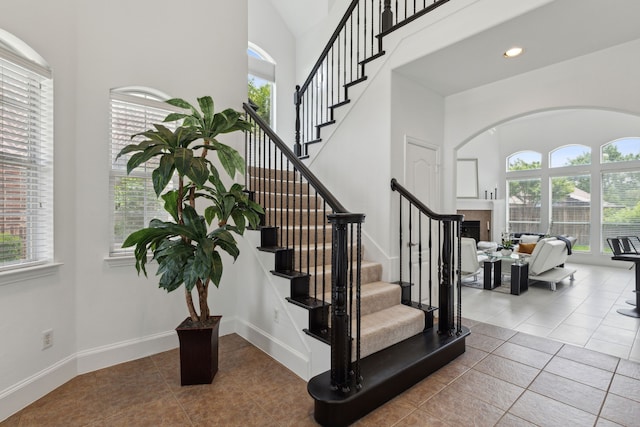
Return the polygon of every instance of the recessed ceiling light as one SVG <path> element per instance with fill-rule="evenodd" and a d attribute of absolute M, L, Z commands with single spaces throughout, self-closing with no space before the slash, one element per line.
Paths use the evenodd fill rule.
<path fill-rule="evenodd" d="M 518 56 L 522 54 L 524 50 L 523 48 L 519 47 L 513 47 L 504 52 L 503 56 L 506 58 L 513 58 Z"/>

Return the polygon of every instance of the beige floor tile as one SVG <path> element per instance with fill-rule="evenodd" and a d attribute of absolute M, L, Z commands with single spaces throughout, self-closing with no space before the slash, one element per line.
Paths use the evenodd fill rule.
<path fill-rule="evenodd" d="M 614 373 L 605 370 L 556 356 L 545 366 L 544 371 L 597 388 L 606 391 L 609 387 Z"/>
<path fill-rule="evenodd" d="M 550 354 L 555 354 L 559 351 L 563 344 L 557 341 L 525 333 L 520 332 L 512 337 L 509 342 L 540 351 Z"/>
<path fill-rule="evenodd" d="M 493 354 L 499 356 L 540 369 L 544 367 L 549 362 L 553 356 L 549 354 L 534 349 L 509 342 L 508 341 L 494 351 Z"/>
<path fill-rule="evenodd" d="M 546 372 L 542 372 L 533 382 L 529 388 L 529 390 L 590 413 L 597 415 L 600 409 L 606 395 L 606 391 L 602 390 Z"/>
<path fill-rule="evenodd" d="M 467 346 L 471 347 L 487 352 L 491 352 L 500 346 L 505 341 L 503 340 L 487 336 L 482 334 L 476 333 L 472 333 L 467 337 L 466 342 Z"/>
<path fill-rule="evenodd" d="M 557 354 L 557 356 L 609 371 L 614 372 L 616 369 L 620 360 L 619 358 L 601 353 L 596 351 L 570 345 L 565 345 Z"/>
<path fill-rule="evenodd" d="M 500 340 L 505 341 L 511 338 L 516 332 L 511 329 L 507 329 L 502 327 L 497 326 L 483 323 L 475 326 L 471 328 L 471 333 L 474 334 L 475 333 L 484 335 L 495 338 Z"/>
<path fill-rule="evenodd" d="M 508 413 L 501 418 L 502 419 L 498 422 L 497 427 L 537 427 L 532 423 Z"/>
<path fill-rule="evenodd" d="M 473 369 L 514 384 L 520 387 L 528 387 L 529 385 L 540 372 L 540 370 L 505 358 L 493 355 L 489 355 L 475 366 Z"/>
<path fill-rule="evenodd" d="M 504 411 L 473 396 L 462 393 L 458 393 L 449 388 L 447 388 L 436 395 L 419 408 L 419 410 L 455 426 L 493 426 L 497 423 L 504 413 Z"/>
<path fill-rule="evenodd" d="M 582 427 L 596 424 L 596 416 L 552 399 L 530 391 L 526 391 L 518 401 L 513 406 L 509 411 L 511 414 L 524 419 L 537 425 L 543 427 L 571 426 Z"/>
<path fill-rule="evenodd" d="M 609 393 L 606 399 L 600 415 L 601 417 L 625 426 L 637 426 L 640 419 L 640 403 L 614 394 Z"/>
<path fill-rule="evenodd" d="M 621 375 L 615 374 L 609 392 L 635 401 L 640 403 L 640 380 Z"/>
<path fill-rule="evenodd" d="M 472 369 L 453 382 L 448 388 L 456 392 L 469 394 L 476 397 L 481 400 L 499 408 L 506 410 L 511 406 L 524 391 L 524 388 L 515 385 L 487 374 Z"/>

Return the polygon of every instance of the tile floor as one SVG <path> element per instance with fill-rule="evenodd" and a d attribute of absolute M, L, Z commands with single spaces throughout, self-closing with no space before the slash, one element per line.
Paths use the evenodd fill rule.
<path fill-rule="evenodd" d="M 624 270 L 604 271 L 600 268 L 580 266 L 576 282 L 558 287 L 557 292 L 534 288 L 518 297 L 491 291 L 464 290 L 465 323 L 471 330 L 465 354 L 354 424 L 360 426 L 632 426 L 640 426 L 640 364 L 625 359 L 637 357 L 637 326 L 613 316 L 615 306 L 623 306 L 630 293 L 631 272 Z M 220 370 L 211 385 L 180 387 L 177 349 L 76 377 L 67 383 L 3 422 L 3 426 L 313 426 L 313 403 L 306 391 L 305 382 L 239 336 L 232 334 L 220 338 Z M 585 331 L 579 340 L 568 332 L 572 325 Z M 523 332 L 491 324 L 502 321 Z M 622 343 L 613 341 L 619 336 L 629 338 Z M 588 350 L 589 344 L 601 351 Z M 620 352 L 621 356 L 606 354 Z"/>
<path fill-rule="evenodd" d="M 551 292 L 546 283 L 538 283 L 529 287 L 528 291 L 518 296 L 492 291 L 462 287 L 463 315 L 467 318 L 519 331 L 538 336 L 551 338 L 559 341 L 594 350 L 622 358 L 640 362 L 640 319 L 628 317 L 617 313 L 618 308 L 632 308 L 625 300 L 635 300 L 635 271 L 624 268 L 610 268 L 578 264 L 568 265 L 577 269 L 573 283 L 568 279 L 558 284 L 556 292 Z"/>

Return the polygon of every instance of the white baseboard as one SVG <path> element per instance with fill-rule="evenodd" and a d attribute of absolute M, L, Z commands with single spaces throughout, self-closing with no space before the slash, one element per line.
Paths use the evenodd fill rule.
<path fill-rule="evenodd" d="M 252 344 L 257 347 L 282 364 L 306 381 L 310 378 L 310 362 L 309 358 L 287 344 L 280 341 L 266 332 L 261 330 L 254 325 L 238 319 L 236 322 L 236 333 L 244 338 Z"/>
<path fill-rule="evenodd" d="M 155 334 L 81 351 L 67 357 L 51 366 L 0 392 L 0 421 L 4 420 L 78 375 L 109 367 L 118 364 L 177 348 L 179 344 L 175 330 Z M 248 326 L 242 326 L 244 334 L 238 333 L 278 360 L 292 360 L 296 361 L 295 367 L 301 365 L 300 355 L 292 355 L 293 351 L 280 344 L 268 341 L 274 338 L 261 335 L 258 331 L 254 331 Z M 236 325 L 242 325 L 230 316 L 222 318 L 219 332 L 220 336 L 236 332 Z M 275 349 L 275 354 L 265 348 Z"/>
<path fill-rule="evenodd" d="M 0 392 L 0 422 L 12 415 L 78 375 L 115 365 L 121 363 L 169 350 L 178 346 L 178 340 L 175 330 L 160 333 L 86 350 L 73 354 L 24 380 Z"/>
<path fill-rule="evenodd" d="M 77 373 L 78 375 L 90 372 L 151 355 L 172 349 L 178 347 L 178 340 L 176 332 L 172 330 L 143 337 L 123 341 L 116 343 L 81 351 L 76 354 L 77 362 Z"/>
<path fill-rule="evenodd" d="M 4 420 L 58 387 L 72 379 L 77 375 L 76 360 L 76 356 L 72 355 L 64 359 L 4 390 L 0 391 L 0 421 Z"/>

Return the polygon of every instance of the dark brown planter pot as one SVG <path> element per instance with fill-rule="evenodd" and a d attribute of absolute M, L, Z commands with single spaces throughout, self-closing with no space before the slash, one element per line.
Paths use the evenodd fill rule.
<path fill-rule="evenodd" d="M 221 316 L 210 316 L 212 325 L 204 327 L 197 327 L 190 325 L 191 319 L 187 317 L 176 329 L 178 335 L 180 346 L 180 361 L 181 385 L 210 384 L 218 370 L 218 347 L 219 327 Z"/>

